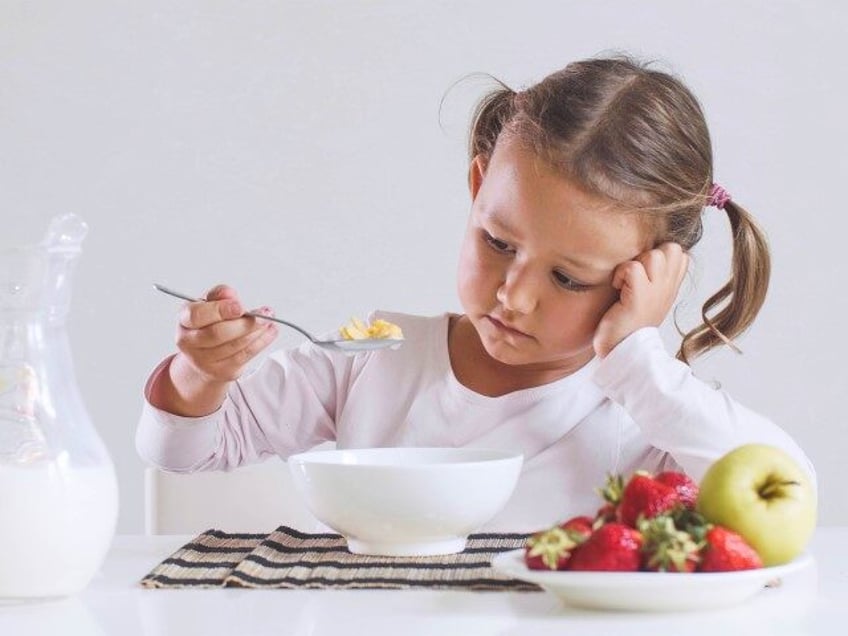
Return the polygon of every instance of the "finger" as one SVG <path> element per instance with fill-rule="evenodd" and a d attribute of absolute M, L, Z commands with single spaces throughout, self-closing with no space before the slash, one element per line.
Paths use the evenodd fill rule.
<path fill-rule="evenodd" d="M 678 263 L 682 260 L 686 260 L 688 258 L 688 254 L 679 243 L 673 242 L 668 242 L 660 245 L 658 248 L 665 256 L 668 263 Z"/>
<path fill-rule="evenodd" d="M 207 301 L 229 299 L 238 299 L 238 295 L 235 289 L 225 284 L 219 284 L 207 291 L 205 298 Z"/>
<path fill-rule="evenodd" d="M 241 318 L 216 322 L 205 327 L 196 329 L 187 328 L 181 325 L 177 328 L 176 343 L 179 349 L 188 354 L 197 349 L 213 349 L 224 344 L 232 342 L 264 328 L 268 323 L 255 316 L 246 316 Z M 269 307 L 259 307 L 252 312 L 263 316 L 273 316 L 275 312 Z"/>
<path fill-rule="evenodd" d="M 641 263 L 645 270 L 648 280 L 652 282 L 656 280 L 664 272 L 668 259 L 668 255 L 666 251 L 660 248 L 654 248 L 638 255 L 635 260 Z"/>
<path fill-rule="evenodd" d="M 228 356 L 210 363 L 210 367 L 216 377 L 229 380 L 234 380 L 241 376 L 245 366 L 262 351 L 277 337 L 278 329 L 276 325 L 268 323 L 266 327 L 248 337 L 241 348 L 234 351 Z"/>
<path fill-rule="evenodd" d="M 245 364 L 257 355 L 269 344 L 274 340 L 277 334 L 278 330 L 277 326 L 272 323 L 267 323 L 260 329 L 248 335 L 243 339 L 241 347 L 232 347 L 227 355 L 219 359 L 220 363 L 229 364 L 234 361 L 241 364 Z M 221 353 L 226 353 L 222 348 Z"/>
<path fill-rule="evenodd" d="M 264 316 L 268 316 L 272 317 L 275 316 L 275 312 L 271 307 L 267 306 L 264 306 L 250 310 L 250 313 L 257 314 Z"/>
<path fill-rule="evenodd" d="M 221 343 L 214 347 L 200 348 L 194 346 L 185 340 L 178 341 L 178 347 L 196 366 L 214 377 L 220 377 L 222 369 L 228 365 L 232 366 L 234 356 L 251 346 L 255 339 L 267 334 L 269 327 L 272 327 L 276 336 L 276 326 L 265 324 L 261 328 L 229 341 Z M 240 366 L 240 362 L 236 361 L 234 366 Z"/>
<path fill-rule="evenodd" d="M 675 282 L 675 290 L 680 285 L 688 269 L 690 259 L 689 254 L 678 244 L 673 242 L 669 242 L 658 246 L 657 250 L 664 256 L 664 263 L 661 265 L 662 269 L 655 270 L 659 275 L 664 271 L 667 278 Z"/>
<path fill-rule="evenodd" d="M 241 316 L 245 312 L 237 297 L 210 301 L 189 303 L 184 306 L 179 317 L 179 324 L 187 329 L 200 329 L 225 320 L 232 320 Z"/>
<path fill-rule="evenodd" d="M 238 319 L 219 321 L 198 329 L 189 329 L 182 326 L 178 333 L 178 345 L 185 348 L 212 349 L 237 340 L 264 327 L 264 322 L 252 317 L 243 317 Z"/>
<path fill-rule="evenodd" d="M 637 260 L 632 260 L 619 264 L 616 268 L 614 272 L 612 284 L 615 289 L 622 290 L 627 286 L 631 288 L 635 286 L 640 287 L 648 282 L 648 277 L 644 264 Z"/>
<path fill-rule="evenodd" d="M 681 260 L 685 260 L 687 254 L 683 249 L 681 245 L 675 242 L 668 242 L 662 244 L 656 248 L 658 251 L 664 255 L 666 261 L 670 264 L 677 263 Z"/>
<path fill-rule="evenodd" d="M 258 325 L 258 327 L 229 340 L 216 342 L 208 346 L 202 347 L 197 346 L 195 341 L 190 337 L 184 339 L 177 345 L 187 354 L 206 364 L 213 364 L 229 358 L 245 348 L 256 338 L 268 329 L 268 323 Z"/>

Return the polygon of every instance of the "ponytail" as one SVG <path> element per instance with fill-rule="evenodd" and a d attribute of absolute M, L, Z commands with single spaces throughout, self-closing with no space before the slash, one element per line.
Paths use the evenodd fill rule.
<path fill-rule="evenodd" d="M 731 276 L 727 283 L 705 301 L 701 312 L 703 323 L 685 335 L 676 358 L 688 363 L 696 357 L 721 344 L 726 344 L 736 351 L 742 353 L 733 342 L 734 338 L 746 330 L 753 322 L 764 302 L 770 277 L 770 257 L 765 235 L 747 211 L 733 201 L 729 201 L 723 206 L 731 225 L 733 245 Z"/>
<path fill-rule="evenodd" d="M 469 162 L 479 155 L 488 159 L 492 154 L 498 137 L 505 124 L 511 119 L 515 111 L 515 92 L 504 84 L 498 81 L 499 86 L 479 101 L 474 113 L 469 140 Z"/>

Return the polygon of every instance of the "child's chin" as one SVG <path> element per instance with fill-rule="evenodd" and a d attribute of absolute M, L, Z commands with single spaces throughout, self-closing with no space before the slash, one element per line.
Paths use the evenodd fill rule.
<path fill-rule="evenodd" d="M 496 361 L 502 364 L 510 366 L 517 366 L 530 364 L 536 361 L 529 353 L 507 343 L 501 341 L 495 342 L 488 342 L 484 341 L 484 347 L 488 355 Z"/>

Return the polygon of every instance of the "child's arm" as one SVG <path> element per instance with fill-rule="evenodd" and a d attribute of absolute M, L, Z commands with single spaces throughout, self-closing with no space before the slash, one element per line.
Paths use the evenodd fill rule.
<path fill-rule="evenodd" d="M 811 462 L 790 436 L 766 418 L 738 404 L 727 395 L 696 378 L 689 366 L 671 356 L 664 347 L 656 327 L 662 323 L 676 298 L 688 265 L 688 255 L 676 243 L 665 243 L 617 267 L 613 276 L 613 286 L 620 291 L 619 298 L 603 316 L 596 331 L 594 342 L 595 350 L 602 359 L 595 375 L 595 381 L 607 395 L 626 410 L 652 446 L 669 455 L 689 474 L 699 479 L 710 463 L 737 446 L 750 442 L 772 444 L 786 450 L 816 479 Z"/>
<path fill-rule="evenodd" d="M 274 339 L 277 329 L 273 323 L 242 316 L 244 310 L 234 289 L 221 285 L 209 291 L 204 302 L 187 303 L 180 312 L 177 330 L 178 352 L 161 363 L 151 375 L 145 388 L 145 402 L 136 435 L 136 447 L 143 459 L 165 470 L 186 471 L 217 467 L 231 467 L 269 453 L 267 444 L 250 415 L 251 411 L 242 391 L 233 389 L 248 363 Z"/>
<path fill-rule="evenodd" d="M 160 469 L 175 472 L 190 472 L 210 470 L 228 470 L 276 455 L 285 457 L 292 453 L 310 448 L 324 441 L 335 439 L 335 416 L 340 377 L 344 377 L 349 359 L 343 355 L 333 359 L 323 350 L 305 345 L 298 349 L 271 355 L 257 368 L 231 383 L 223 403 L 212 413 L 198 417 L 184 417 L 158 409 L 149 402 L 150 387 L 166 369 L 168 361 L 163 361 L 152 374 L 145 391 L 148 400 L 144 403 L 136 434 L 136 447 L 141 458 Z"/>
<path fill-rule="evenodd" d="M 656 328 L 645 328 L 633 334 L 617 346 L 599 365 L 594 374 L 594 380 L 607 396 L 622 407 L 637 425 L 644 439 L 660 451 L 667 454 L 690 475 L 699 480 L 711 463 L 737 446 L 753 442 L 774 445 L 786 451 L 808 472 L 815 483 L 815 471 L 807 456 L 788 434 L 767 418 L 739 404 L 724 391 L 709 385 L 696 377 L 689 366 L 671 356 L 665 348 Z M 637 440 L 634 447 L 640 446 Z"/>
<path fill-rule="evenodd" d="M 334 412 L 339 378 L 349 373 L 350 359 L 340 355 L 333 357 L 320 349 L 306 346 L 279 356 L 269 356 L 261 366 L 251 372 L 245 372 L 247 364 L 273 340 L 276 330 L 271 322 L 242 317 L 243 310 L 234 290 L 221 286 L 210 291 L 207 302 L 189 303 L 181 312 L 177 335 L 178 353 L 160 363 L 150 376 L 144 390 L 145 400 L 136 433 L 136 448 L 142 459 L 161 469 L 176 472 L 191 472 L 201 470 L 228 470 L 275 455 L 285 456 L 335 438 Z"/>

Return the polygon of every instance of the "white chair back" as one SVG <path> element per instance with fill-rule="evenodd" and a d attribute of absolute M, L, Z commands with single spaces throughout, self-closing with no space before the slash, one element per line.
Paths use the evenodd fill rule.
<path fill-rule="evenodd" d="M 309 512 L 295 488 L 286 463 L 277 458 L 272 458 L 262 463 L 245 466 L 228 472 L 218 471 L 187 474 L 169 473 L 150 467 L 145 469 L 145 529 L 147 534 L 196 534 L 213 528 L 228 532 L 262 533 L 269 532 L 282 524 L 307 532 L 325 532 L 329 530 Z"/>

